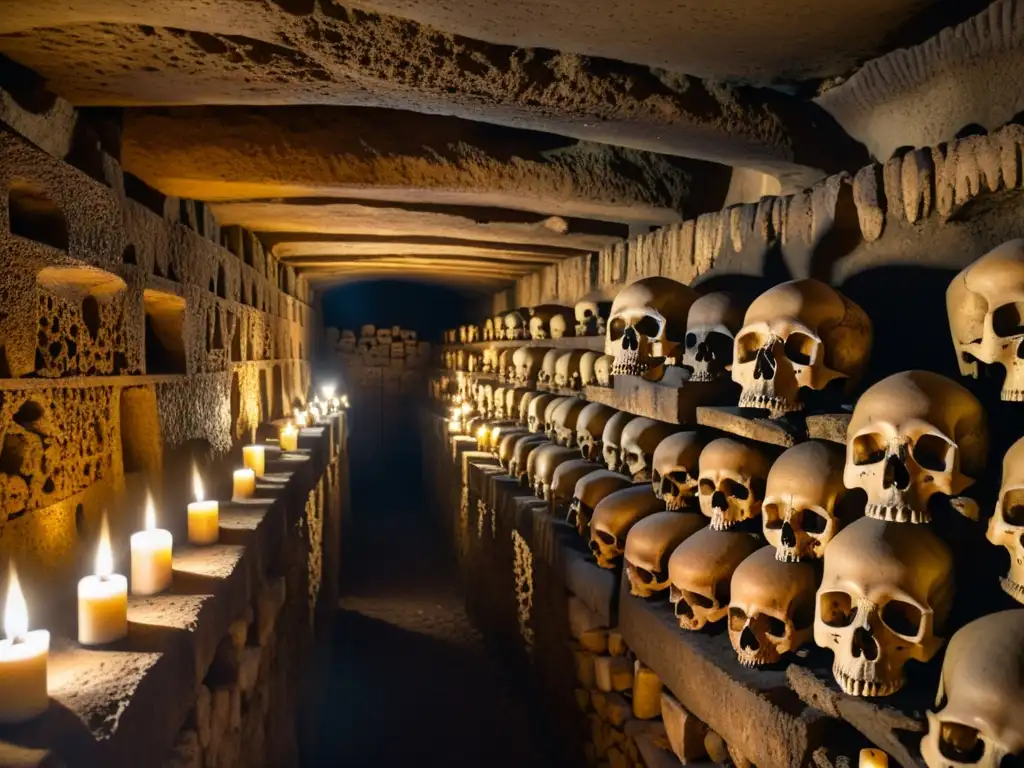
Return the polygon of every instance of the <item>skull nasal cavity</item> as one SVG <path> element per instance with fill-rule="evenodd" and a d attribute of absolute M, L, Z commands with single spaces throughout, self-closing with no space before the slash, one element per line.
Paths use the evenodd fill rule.
<path fill-rule="evenodd" d="M 879 652 L 879 648 L 877 643 L 871 633 L 863 627 L 859 627 L 854 631 L 852 643 L 852 652 L 854 657 L 858 658 L 862 656 L 869 661 L 873 661 L 877 659 Z"/>
<path fill-rule="evenodd" d="M 752 651 L 756 651 L 759 649 L 760 645 L 755 635 L 749 626 L 743 629 L 740 638 L 740 645 L 743 650 Z"/>
<path fill-rule="evenodd" d="M 784 546 L 791 547 L 795 547 L 797 542 L 795 532 L 788 521 L 783 524 L 781 536 L 781 541 Z"/>
<path fill-rule="evenodd" d="M 769 348 L 761 348 L 757 353 L 755 362 L 754 377 L 756 379 L 773 380 L 777 365 L 774 355 Z"/>
<path fill-rule="evenodd" d="M 890 488 L 894 486 L 900 490 L 906 490 L 910 484 L 910 476 L 906 467 L 898 457 L 894 456 L 890 456 L 886 462 L 883 481 L 883 488 Z"/>
<path fill-rule="evenodd" d="M 630 326 L 624 332 L 622 343 L 623 348 L 629 350 L 637 350 L 639 346 L 637 334 L 634 327 Z"/>
<path fill-rule="evenodd" d="M 712 497 L 712 507 L 724 511 L 728 509 L 728 501 L 726 495 L 721 491 L 715 491 Z"/>

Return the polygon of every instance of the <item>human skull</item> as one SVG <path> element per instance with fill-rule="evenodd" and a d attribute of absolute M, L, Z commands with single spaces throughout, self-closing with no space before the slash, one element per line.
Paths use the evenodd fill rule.
<path fill-rule="evenodd" d="M 607 496 L 612 493 L 632 486 L 632 482 L 620 474 L 606 469 L 601 469 L 583 476 L 577 481 L 570 506 L 570 516 L 574 522 L 579 534 L 589 541 L 590 537 L 590 526 L 596 506 Z"/>
<path fill-rule="evenodd" d="M 574 350 L 560 353 L 555 365 L 555 370 L 552 385 L 563 389 L 578 388 L 580 365 L 584 352 L 579 350 Z"/>
<path fill-rule="evenodd" d="M 519 439 L 532 434 L 526 429 L 521 427 L 508 430 L 499 430 L 498 447 L 497 452 L 500 465 L 506 469 L 510 469 L 512 461 L 514 457 L 514 451 Z"/>
<path fill-rule="evenodd" d="M 726 292 L 715 292 L 697 298 L 689 309 L 684 347 L 681 357 L 681 364 L 690 371 L 689 381 L 711 381 L 729 378 L 728 368 L 732 366 L 735 336 L 742 327 L 746 305 L 736 296 Z"/>
<path fill-rule="evenodd" d="M 600 501 L 594 509 L 590 527 L 591 534 L 590 547 L 600 567 L 608 569 L 615 568 L 625 549 L 627 535 L 634 524 L 641 519 L 661 510 L 662 506 L 648 484 L 632 486 L 612 493 Z"/>
<path fill-rule="evenodd" d="M 468 325 L 467 328 L 467 339 L 468 343 L 475 343 L 480 341 L 480 330 L 479 326 L 475 325 Z"/>
<path fill-rule="evenodd" d="M 586 351 L 581 355 L 579 363 L 578 380 L 574 387 L 578 390 L 597 383 L 595 368 L 595 364 L 601 356 L 599 353 L 592 351 Z"/>
<path fill-rule="evenodd" d="M 576 398 L 564 397 L 556 397 L 548 403 L 544 410 L 544 433 L 552 443 L 556 442 L 557 435 L 555 417 L 556 412 L 564 403 L 573 401 Z"/>
<path fill-rule="evenodd" d="M 529 408 L 530 404 L 534 398 L 547 394 L 532 390 L 526 390 L 519 402 L 519 421 L 524 427 L 529 427 Z"/>
<path fill-rule="evenodd" d="M 504 314 L 498 314 L 491 318 L 493 329 L 493 341 L 505 340 Z"/>
<path fill-rule="evenodd" d="M 550 444 L 545 435 L 532 433 L 518 439 L 515 444 L 512 457 L 509 463 L 509 476 L 514 478 L 522 486 L 526 486 L 529 469 L 529 457 L 536 448 Z"/>
<path fill-rule="evenodd" d="M 504 349 L 498 352 L 497 360 L 495 370 L 500 380 L 510 383 L 515 382 L 516 377 L 515 373 L 514 354 L 516 350 Z"/>
<path fill-rule="evenodd" d="M 513 354 L 513 364 L 515 371 L 515 383 L 521 386 L 526 386 L 537 381 L 545 356 L 550 349 L 545 347 L 519 347 Z"/>
<path fill-rule="evenodd" d="M 823 579 L 817 595 L 814 631 L 816 645 L 834 651 L 833 676 L 846 694 L 857 696 L 888 696 L 899 690 L 905 682 L 904 666 L 908 660 L 929 661 L 944 643 L 937 634 L 941 632 L 952 603 L 954 588 L 952 556 L 946 545 L 927 527 L 907 525 L 862 517 L 839 532 L 825 550 Z"/>
<path fill-rule="evenodd" d="M 1004 457 L 1001 485 L 993 516 L 988 523 L 987 538 L 993 545 L 1005 547 L 1010 556 L 1010 567 L 1007 575 L 1000 580 L 1004 591 L 1018 602 L 1024 603 L 1024 437 L 1012 444 Z"/>
<path fill-rule="evenodd" d="M 606 332 L 607 321 L 611 308 L 611 303 L 599 299 L 601 297 L 585 298 L 574 305 L 574 313 L 576 324 L 576 336 L 604 336 Z"/>
<path fill-rule="evenodd" d="M 413 341 L 417 341 L 417 332 L 414 330 L 401 330 L 400 337 L 403 341 L 408 342 Z"/>
<path fill-rule="evenodd" d="M 597 385 L 603 387 L 610 387 L 612 382 L 612 368 L 614 364 L 614 356 L 605 354 L 600 356 L 594 363 L 594 377 Z"/>
<path fill-rule="evenodd" d="M 558 339 L 572 337 L 575 335 L 575 327 L 565 313 L 557 313 L 549 320 L 549 328 L 551 339 Z"/>
<path fill-rule="evenodd" d="M 555 469 L 551 481 L 549 498 L 552 515 L 557 516 L 565 515 L 573 498 L 576 485 L 580 479 L 592 473 L 602 469 L 601 465 L 585 459 L 577 458 L 560 463 Z"/>
<path fill-rule="evenodd" d="M 526 434 L 526 430 L 518 426 L 515 422 L 507 420 L 500 420 L 490 422 L 487 434 L 487 439 L 482 449 L 497 455 L 501 440 L 512 430 L 520 430 L 522 434 Z"/>
<path fill-rule="evenodd" d="M 851 392 L 858 382 L 871 350 L 872 328 L 870 320 L 861 308 L 823 282 L 810 278 L 780 284 L 760 295 L 747 310 L 742 328 L 735 340 L 731 379 L 742 386 L 739 407 L 766 409 L 774 416 L 803 409 L 800 389 L 822 390 L 833 380 L 846 378 L 846 393 Z"/>
<path fill-rule="evenodd" d="M 771 462 L 759 446 L 731 437 L 724 437 L 711 441 L 701 452 L 699 460 L 699 499 L 701 511 L 711 519 L 711 528 L 715 530 L 725 530 L 744 520 L 753 519 L 760 514 L 765 493 L 766 481 Z"/>
<path fill-rule="evenodd" d="M 530 401 L 528 407 L 527 427 L 534 433 L 546 434 L 545 412 L 549 404 L 550 404 L 558 398 L 554 395 L 544 393 L 533 397 Z"/>
<path fill-rule="evenodd" d="M 632 283 L 618 294 L 613 303 L 606 336 L 605 353 L 616 356 L 611 374 L 640 376 L 656 382 L 663 377 L 665 359 L 675 355 L 685 336 L 687 314 L 698 294 L 687 286 L 662 276 L 652 276 Z"/>
<path fill-rule="evenodd" d="M 392 341 L 390 345 L 390 354 L 391 358 L 404 358 L 406 351 L 404 342 L 398 341 Z"/>
<path fill-rule="evenodd" d="M 504 329 L 504 339 L 510 341 L 523 340 L 527 338 L 528 329 L 526 319 L 529 315 L 520 310 L 515 310 L 506 314 L 503 321 Z"/>
<path fill-rule="evenodd" d="M 575 449 L 577 456 L 579 456 L 579 451 L 577 447 L 577 426 L 580 415 L 589 404 L 584 401 L 574 397 L 564 399 L 554 411 L 552 417 L 554 428 L 554 440 L 559 445 Z"/>
<path fill-rule="evenodd" d="M 927 712 L 928 730 L 921 743 L 922 757 L 929 768 L 997 768 L 1018 763 L 1003 758 L 1024 757 L 1024 650 L 1024 608 L 986 615 L 964 626 L 952 636 L 945 654 L 936 700 L 937 713 Z"/>
<path fill-rule="evenodd" d="M 492 318 L 487 318 L 484 323 L 483 328 L 483 341 L 495 341 L 494 328 L 494 322 Z"/>
<path fill-rule="evenodd" d="M 651 480 L 651 471 L 654 453 L 657 447 L 666 437 L 679 431 L 679 426 L 641 417 L 630 420 L 624 427 L 621 436 L 621 451 L 620 460 L 624 468 L 623 471 L 638 482 L 646 482 Z"/>
<path fill-rule="evenodd" d="M 677 511 L 696 504 L 697 500 L 699 471 L 699 457 L 707 442 L 700 433 L 693 431 L 684 431 L 669 435 L 660 442 L 655 449 L 652 462 L 652 490 L 665 502 L 666 510 Z"/>
<path fill-rule="evenodd" d="M 636 417 L 632 414 L 620 410 L 608 418 L 602 433 L 602 453 L 606 466 L 613 471 L 622 471 L 621 435 L 626 425 Z"/>
<path fill-rule="evenodd" d="M 562 464 L 574 460 L 578 460 L 578 452 L 573 449 L 552 444 L 540 447 L 534 453 L 533 475 L 528 475 L 529 485 L 537 497 L 546 500 L 550 500 L 550 490 L 555 470 Z"/>
<path fill-rule="evenodd" d="M 857 401 L 847 432 L 847 451 L 844 481 L 847 488 L 862 488 L 867 494 L 866 516 L 899 522 L 926 523 L 930 521 L 929 501 L 935 493 L 957 496 L 980 476 L 986 463 L 988 439 L 985 413 L 977 399 L 963 387 L 949 379 L 929 371 L 908 371 L 887 377 L 869 388 Z"/>
<path fill-rule="evenodd" d="M 546 387 L 553 386 L 556 372 L 557 360 L 564 354 L 563 350 L 551 348 L 546 351 L 542 360 L 541 367 L 537 377 L 537 383 Z"/>
<path fill-rule="evenodd" d="M 651 514 L 636 523 L 630 530 L 627 536 L 624 554 L 624 568 L 631 587 L 631 594 L 645 598 L 669 588 L 668 561 L 671 554 L 679 544 L 691 535 L 706 526 L 707 520 L 699 514 L 662 511 Z"/>
<path fill-rule="evenodd" d="M 363 324 L 360 329 L 360 336 L 365 339 L 367 338 L 376 337 L 376 327 L 371 324 Z"/>
<path fill-rule="evenodd" d="M 716 623 L 726 617 L 730 601 L 730 583 L 733 573 L 742 561 L 759 548 L 759 541 L 749 534 L 731 531 L 717 531 L 710 528 L 702 528 L 690 536 L 675 549 L 669 559 L 670 600 L 680 627 L 687 630 L 699 630 L 709 623 Z"/>
<path fill-rule="evenodd" d="M 968 266 L 955 277 L 947 291 L 947 313 L 962 375 L 978 377 L 978 361 L 991 365 L 1001 365 L 1006 373 L 1001 395 L 1003 401 L 1024 402 L 1024 238 L 1004 242 Z"/>
<path fill-rule="evenodd" d="M 779 562 L 772 546 L 766 546 L 753 553 L 736 568 L 731 579 L 728 630 L 731 643 L 741 664 L 750 667 L 777 663 L 784 654 L 795 651 L 812 640 L 817 582 L 816 568 L 810 563 Z"/>
<path fill-rule="evenodd" d="M 842 448 L 834 443 L 813 440 L 788 448 L 773 464 L 767 476 L 767 485 L 762 510 L 763 531 L 766 539 L 776 551 L 776 558 L 785 562 L 820 559 L 829 543 L 843 524 L 843 499 L 855 500 L 842 483 L 845 455 Z"/>
<path fill-rule="evenodd" d="M 618 412 L 614 408 L 598 403 L 588 403 L 580 413 L 577 419 L 577 441 L 583 458 L 598 461 L 603 460 L 603 433 L 608 420 Z"/>
<path fill-rule="evenodd" d="M 551 323 L 556 316 L 562 317 L 559 327 L 563 335 L 566 328 L 570 327 L 568 318 L 573 317 L 571 308 L 554 305 L 541 305 L 534 308 L 529 321 L 530 337 L 535 340 L 541 340 L 551 338 L 560 338 L 553 335 Z"/>
<path fill-rule="evenodd" d="M 527 389 L 518 387 L 506 388 L 505 395 L 505 410 L 506 418 L 511 419 L 519 419 L 522 424 L 522 416 L 521 405 L 526 397 L 531 391 Z"/>
<path fill-rule="evenodd" d="M 493 399 L 492 414 L 495 419 L 506 419 L 506 387 L 497 387 L 493 389 Z"/>
<path fill-rule="evenodd" d="M 357 341 L 354 332 L 350 330 L 343 330 L 340 335 L 338 346 L 341 351 L 345 354 L 355 353 Z"/>

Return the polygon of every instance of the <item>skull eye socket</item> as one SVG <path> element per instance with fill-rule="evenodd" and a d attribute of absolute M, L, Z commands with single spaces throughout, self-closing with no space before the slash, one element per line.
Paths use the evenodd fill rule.
<path fill-rule="evenodd" d="M 764 528 L 771 530 L 778 530 L 782 528 L 783 522 L 779 510 L 778 505 L 774 504 L 767 504 L 762 506 L 762 514 L 764 518 Z"/>
<path fill-rule="evenodd" d="M 688 479 L 688 473 L 684 470 L 677 470 L 667 474 L 667 478 L 677 485 L 682 485 L 686 483 Z"/>
<path fill-rule="evenodd" d="M 823 622 L 828 626 L 838 628 L 849 627 L 856 615 L 856 609 L 849 594 L 840 591 L 822 593 L 819 598 L 820 613 Z"/>
<path fill-rule="evenodd" d="M 948 441 L 938 435 L 926 434 L 920 437 L 914 445 L 912 453 L 915 462 L 924 469 L 937 472 L 943 472 L 948 471 L 952 452 L 955 448 Z"/>
<path fill-rule="evenodd" d="M 620 339 L 623 335 L 627 325 L 624 319 L 618 317 L 613 319 L 608 326 L 609 340 L 614 342 Z"/>
<path fill-rule="evenodd" d="M 747 620 L 747 615 L 740 607 L 730 607 L 728 615 L 729 625 L 729 629 L 734 632 L 738 632 L 742 631 Z"/>
<path fill-rule="evenodd" d="M 784 638 L 786 635 L 786 624 L 778 618 L 772 617 L 767 617 L 767 626 L 766 633 L 774 638 Z"/>
<path fill-rule="evenodd" d="M 601 541 L 606 546 L 611 547 L 615 545 L 616 541 L 615 537 L 607 531 L 600 530 L 595 532 L 595 537 Z"/>
<path fill-rule="evenodd" d="M 887 442 L 880 433 L 869 433 L 856 436 L 851 445 L 854 465 L 859 466 L 874 464 L 883 461 L 886 455 Z"/>
<path fill-rule="evenodd" d="M 917 637 L 920 632 L 923 618 L 921 610 L 912 604 L 898 599 L 893 599 L 882 609 L 881 616 L 882 621 L 890 630 L 899 635 L 911 638 Z"/>
<path fill-rule="evenodd" d="M 696 334 L 692 333 L 687 333 L 685 337 L 685 344 L 687 348 L 693 348 L 697 343 L 697 339 Z"/>
<path fill-rule="evenodd" d="M 1005 522 L 1011 526 L 1020 527 L 1024 526 L 1024 489 L 1011 489 L 1004 494 L 1001 506 Z"/>
<path fill-rule="evenodd" d="M 761 334 L 755 331 L 742 334 L 735 340 L 735 345 L 736 363 L 751 363 L 755 358 L 759 349 L 764 346 Z"/>
<path fill-rule="evenodd" d="M 1001 338 L 1024 335 L 1024 302 L 1005 304 L 992 312 L 992 325 L 994 333 Z"/>
<path fill-rule="evenodd" d="M 686 591 L 684 592 L 687 602 L 704 609 L 712 609 L 714 606 L 714 600 L 696 592 Z"/>
<path fill-rule="evenodd" d="M 786 340 L 785 345 L 785 351 L 787 359 L 796 364 L 803 365 L 809 365 L 816 359 L 818 344 L 818 340 L 807 334 L 798 331 L 790 334 Z"/>
<path fill-rule="evenodd" d="M 822 534 L 826 529 L 828 522 L 828 518 L 819 510 L 812 508 L 808 508 L 800 511 L 800 526 L 802 530 L 810 534 Z"/>
<path fill-rule="evenodd" d="M 972 764 L 980 761 L 985 751 L 985 743 L 980 737 L 980 733 L 977 729 L 957 723 L 945 722 L 941 725 L 939 737 L 939 749 L 942 755 L 953 762 Z"/>
<path fill-rule="evenodd" d="M 660 335 L 661 327 L 661 323 L 653 316 L 647 315 L 633 325 L 637 333 L 648 338 L 655 338 Z"/>
<path fill-rule="evenodd" d="M 740 500 L 746 500 L 750 496 L 748 489 L 742 484 L 727 478 L 721 482 L 721 490 L 727 495 Z"/>
<path fill-rule="evenodd" d="M 716 491 L 716 487 L 713 481 L 706 478 L 699 479 L 699 491 L 701 495 L 708 496 L 712 495 Z"/>

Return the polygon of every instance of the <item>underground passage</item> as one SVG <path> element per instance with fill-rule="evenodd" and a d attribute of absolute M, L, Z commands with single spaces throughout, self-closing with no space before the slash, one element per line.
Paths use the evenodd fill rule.
<path fill-rule="evenodd" d="M 74 3 L 0 1 L 0 768 L 284 768 L 426 766 L 513 768 L 1024 768 L 1024 5 L 1020 1 L 600 0 L 358 0 L 84 0 Z"/>

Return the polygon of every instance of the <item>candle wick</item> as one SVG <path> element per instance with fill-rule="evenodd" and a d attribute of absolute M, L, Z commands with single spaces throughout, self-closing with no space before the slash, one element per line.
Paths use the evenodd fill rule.
<path fill-rule="evenodd" d="M 10 642 L 12 646 L 15 646 L 23 644 L 27 642 L 27 635 L 16 635 L 11 638 Z"/>

